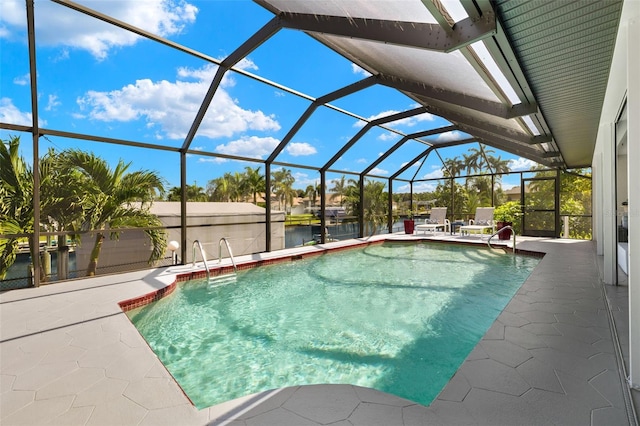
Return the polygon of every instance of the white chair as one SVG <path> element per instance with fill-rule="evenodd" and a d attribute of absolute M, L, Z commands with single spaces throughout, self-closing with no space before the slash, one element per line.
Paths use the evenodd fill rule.
<path fill-rule="evenodd" d="M 416 234 L 421 231 L 426 234 L 427 231 L 434 232 L 439 228 L 442 228 L 445 233 L 448 229 L 450 232 L 450 221 L 446 217 L 447 207 L 433 207 L 431 210 L 430 218 L 426 219 L 424 223 L 417 224 L 415 227 Z"/>
<path fill-rule="evenodd" d="M 495 233 L 495 223 L 493 219 L 494 207 L 476 207 L 475 219 L 470 220 L 468 225 L 464 225 L 459 228 L 462 235 L 474 233 L 483 234 L 487 229 L 491 230 L 491 234 Z"/>

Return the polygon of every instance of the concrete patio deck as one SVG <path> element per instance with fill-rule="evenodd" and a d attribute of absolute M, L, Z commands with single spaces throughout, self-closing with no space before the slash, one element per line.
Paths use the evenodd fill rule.
<path fill-rule="evenodd" d="M 592 241 L 521 239 L 517 248 L 547 253 L 527 280 L 437 398 L 429 407 L 370 389 L 348 385 L 322 385 L 294 387 L 260 393 L 201 410 L 194 407 L 118 306 L 118 302 L 164 287 L 173 280 L 172 267 L 81 280 L 0 294 L 0 424 L 5 425 L 222 425 L 437 425 L 633 425 L 638 424 L 624 379 L 626 287 L 602 286 Z M 389 239 L 417 239 L 421 237 L 393 233 Z M 462 240 L 459 236 L 437 235 L 429 238 Z M 286 252 L 290 253 L 319 249 L 310 246 Z M 616 327 L 622 331 L 619 342 L 614 332 Z M 260 254 L 261 259 L 283 253 Z"/>

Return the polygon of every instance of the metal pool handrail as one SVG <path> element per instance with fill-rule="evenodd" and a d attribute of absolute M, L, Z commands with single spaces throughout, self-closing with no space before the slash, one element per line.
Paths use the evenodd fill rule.
<path fill-rule="evenodd" d="M 488 246 L 491 250 L 493 248 L 490 243 L 491 239 L 500 233 L 508 229 L 512 230 L 513 238 L 513 253 L 515 256 L 516 250 L 516 234 L 512 227 L 513 226 L 506 226 L 502 228 L 501 228 L 491 235 L 487 241 Z"/>
<path fill-rule="evenodd" d="M 196 244 L 199 248 L 200 252 L 206 271 L 208 281 L 210 278 L 210 271 L 208 267 L 206 259 L 204 250 L 199 240 L 194 240 L 193 244 L 192 245 L 192 258 L 193 260 L 192 267 L 195 267 L 196 259 L 195 254 L 196 256 Z"/>
<path fill-rule="evenodd" d="M 230 258 L 234 269 L 234 273 L 237 273 L 237 267 L 228 241 L 226 237 L 222 237 L 219 242 L 219 263 L 221 263 L 222 249 L 222 243 L 224 242 L 225 244 Z"/>

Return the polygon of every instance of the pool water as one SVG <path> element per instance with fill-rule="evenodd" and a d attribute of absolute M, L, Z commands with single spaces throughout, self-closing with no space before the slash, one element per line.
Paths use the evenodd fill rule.
<path fill-rule="evenodd" d="M 239 271 L 237 282 L 215 286 L 203 280 L 183 283 L 167 298 L 128 313 L 129 317 L 196 406 L 202 408 L 263 390 L 305 384 L 351 384 L 374 388 L 426 405 L 435 398 L 538 263 L 538 258 L 511 255 L 489 250 L 445 244 L 408 244 L 386 243 L 352 250 L 330 253 L 314 258 Z"/>

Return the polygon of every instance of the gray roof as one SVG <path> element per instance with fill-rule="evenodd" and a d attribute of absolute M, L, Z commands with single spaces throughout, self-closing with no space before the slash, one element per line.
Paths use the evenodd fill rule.
<path fill-rule="evenodd" d="M 234 203 L 216 202 L 187 202 L 187 216 L 234 215 L 258 214 L 265 215 L 265 209 L 250 203 L 232 202 Z M 179 217 L 181 213 L 181 209 L 180 202 L 171 202 L 155 201 L 152 205 L 150 211 L 155 214 L 161 217 L 175 216 Z"/>

